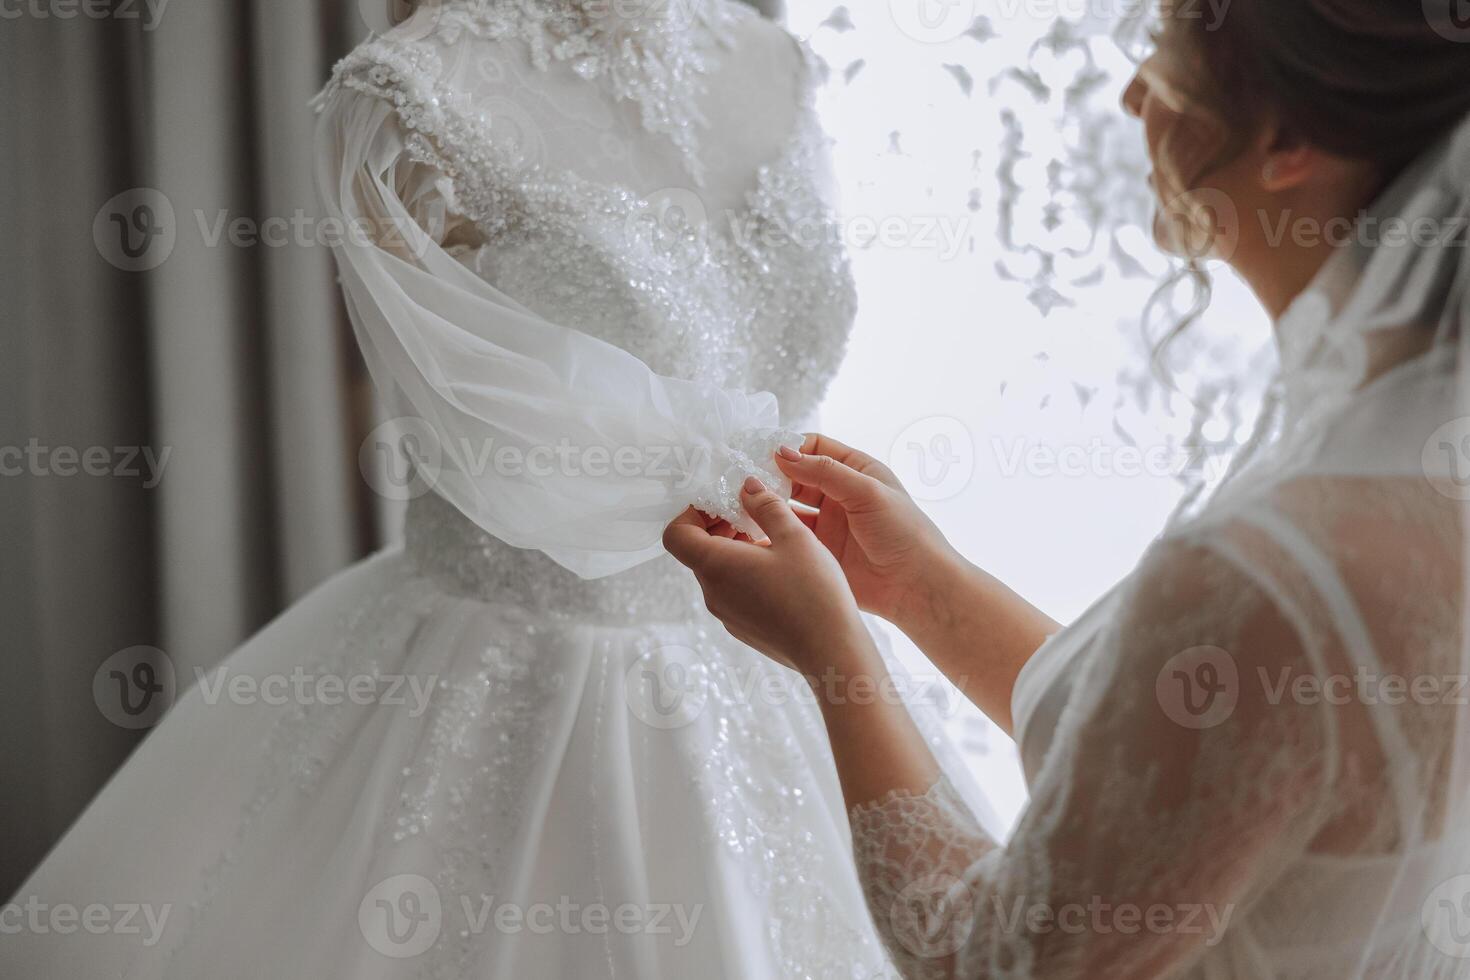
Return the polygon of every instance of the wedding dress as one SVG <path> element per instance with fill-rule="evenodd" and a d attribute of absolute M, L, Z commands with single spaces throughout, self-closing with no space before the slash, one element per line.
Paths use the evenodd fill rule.
<path fill-rule="evenodd" d="M 1206 505 L 1180 517 L 1146 555 L 1136 572 L 1034 655 L 1016 683 L 1012 706 L 1032 801 L 1004 847 L 985 834 L 942 778 L 926 795 L 899 793 L 854 809 L 853 830 L 860 875 L 880 929 L 905 977 L 1258 980 L 1464 980 L 1470 973 L 1470 650 L 1465 627 L 1467 463 L 1470 459 L 1470 119 L 1388 188 L 1277 326 L 1282 369 L 1256 435 L 1233 474 Z"/>
<path fill-rule="evenodd" d="M 813 65 L 787 34 L 727 0 L 697 0 L 626 14 L 608 3 L 455 0 L 427 8 L 344 59 L 321 98 L 319 186 L 342 237 L 336 256 L 354 328 L 416 472 L 379 488 L 409 499 L 405 543 L 336 576 L 257 635 L 183 697 L 14 899 L 38 924 L 0 938 L 0 975 L 22 978 L 670 978 L 873 978 L 889 971 L 851 864 L 851 837 L 823 728 L 805 683 L 732 641 L 706 613 L 694 580 L 660 551 L 662 527 L 692 502 L 745 528 L 736 493 L 748 473 L 778 484 L 769 456 L 815 408 L 841 357 L 856 301 L 822 176 L 823 143 L 812 112 Z M 59 929 L 48 909 L 140 905 L 139 931 Z M 336 683 L 272 704 L 231 695 L 230 680 L 297 676 Z"/>

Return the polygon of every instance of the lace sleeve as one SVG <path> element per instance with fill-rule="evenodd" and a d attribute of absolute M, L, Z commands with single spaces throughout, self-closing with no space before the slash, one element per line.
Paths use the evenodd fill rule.
<path fill-rule="evenodd" d="M 691 504 L 760 536 L 738 501 L 743 479 L 754 475 L 780 493 L 790 489 L 771 459 L 778 445 L 799 445 L 802 436 L 782 427 L 776 396 L 660 375 L 632 353 L 577 329 L 543 318 L 486 280 L 474 254 L 495 226 L 494 212 L 515 172 L 509 162 L 499 167 L 461 156 L 492 157 L 499 151 L 488 120 L 450 111 L 462 101 L 438 89 L 434 50 L 382 43 L 366 46 L 345 63 L 320 100 L 318 184 L 328 216 L 348 229 L 334 249 L 347 306 L 368 366 L 403 429 L 402 442 L 417 443 L 428 460 L 414 459 L 436 491 L 481 527 L 515 547 L 537 549 L 583 577 L 610 575 L 660 555 L 662 529 Z"/>
<path fill-rule="evenodd" d="M 892 958 L 907 980 L 927 980 L 953 975 L 953 955 L 965 941 L 975 912 L 967 886 L 961 875 L 997 849 L 948 780 L 942 777 L 926 794 L 916 796 L 905 792 L 890 793 L 884 799 L 853 808 L 851 818 L 855 855 L 866 899 Z"/>
<path fill-rule="evenodd" d="M 851 814 L 857 863 L 874 919 L 900 971 L 908 978 L 1047 978 L 1051 980 L 1144 980 L 1174 975 L 1219 941 L 1231 924 L 1323 825 L 1332 770 L 1323 708 L 1282 696 L 1274 678 L 1317 672 L 1297 621 L 1276 590 L 1211 546 L 1174 542 L 1158 546 L 1121 596 L 1118 614 L 1093 641 L 1016 834 L 1004 848 L 987 836 L 953 791 L 943 781 L 921 796 L 899 794 L 855 809 Z"/>

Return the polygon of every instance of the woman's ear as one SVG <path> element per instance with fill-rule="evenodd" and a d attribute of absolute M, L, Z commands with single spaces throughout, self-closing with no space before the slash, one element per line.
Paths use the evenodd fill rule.
<path fill-rule="evenodd" d="M 1311 145 L 1283 129 L 1272 126 L 1263 140 L 1264 148 L 1260 177 L 1261 185 L 1266 192 L 1275 193 L 1293 189 L 1309 181 L 1319 170 L 1322 162 L 1323 154 Z"/>

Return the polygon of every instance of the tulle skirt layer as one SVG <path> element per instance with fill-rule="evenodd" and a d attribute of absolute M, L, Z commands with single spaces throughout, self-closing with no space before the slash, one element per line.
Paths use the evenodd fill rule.
<path fill-rule="evenodd" d="M 0 946 L 0 975 L 29 978 L 418 978 L 707 978 L 876 977 L 887 972 L 851 866 L 847 822 L 825 737 L 805 683 L 724 637 L 701 612 L 685 621 L 613 625 L 454 595 L 422 576 L 404 555 L 389 551 L 336 576 L 191 686 L 16 896 Z"/>

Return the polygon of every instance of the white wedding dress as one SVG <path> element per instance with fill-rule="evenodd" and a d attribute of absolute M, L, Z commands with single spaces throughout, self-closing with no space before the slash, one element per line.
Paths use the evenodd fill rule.
<path fill-rule="evenodd" d="M 810 107 L 812 64 L 787 34 L 733 2 L 699 0 L 626 21 L 608 4 L 459 0 L 428 9 L 347 57 L 320 100 L 320 182 L 329 214 L 347 230 L 336 257 L 362 350 L 418 464 L 408 509 L 405 543 L 332 578 L 223 662 L 224 677 L 333 679 L 370 697 L 289 697 L 279 706 L 217 693 L 218 672 L 183 698 L 13 899 L 41 925 L 0 936 L 0 975 L 19 978 L 640 978 L 873 978 L 889 970 L 852 867 L 848 824 L 821 722 L 803 682 L 731 640 L 705 612 L 695 581 L 660 551 L 661 528 L 691 502 L 742 524 L 735 493 L 747 473 L 775 482 L 769 454 L 816 406 L 841 357 L 856 301 L 821 180 L 824 145 Z M 138 931 L 59 929 L 46 909 L 139 904 Z"/>

